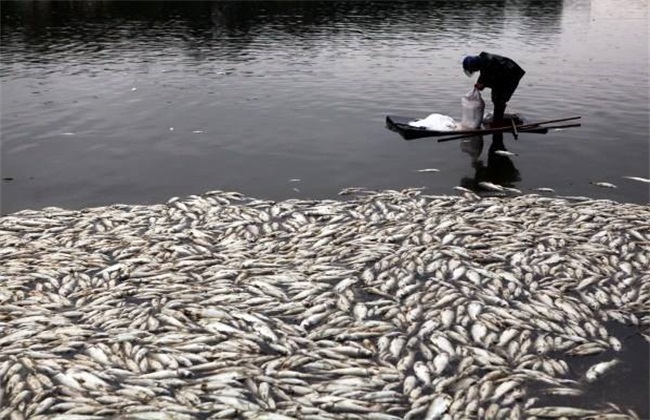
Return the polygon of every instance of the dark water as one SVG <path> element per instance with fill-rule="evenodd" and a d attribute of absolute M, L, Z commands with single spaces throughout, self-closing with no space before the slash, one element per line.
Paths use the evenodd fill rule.
<path fill-rule="evenodd" d="M 498 181 L 530 193 L 536 187 L 552 187 L 558 195 L 580 195 L 639 203 L 650 202 L 648 185 L 621 176 L 649 177 L 648 8 L 647 0 L 620 0 L 496 1 L 336 2 L 224 2 L 30 1 L 1 3 L 1 55 L 2 213 L 54 205 L 77 208 L 115 203 L 150 203 L 213 189 L 234 190 L 262 198 L 332 198 L 345 186 L 390 189 L 424 186 L 429 194 L 455 194 L 454 185 L 471 185 L 476 174 L 502 174 Z M 459 141 L 438 144 L 434 138 L 406 141 L 384 127 L 385 114 L 423 117 L 436 111 L 460 119 L 460 98 L 475 83 L 461 71 L 461 57 L 485 50 L 514 58 L 527 72 L 508 108 L 534 121 L 582 115 L 582 127 L 541 135 L 505 136 L 505 147 L 519 155 L 510 159 L 514 169 L 485 171 L 490 138 L 486 136 L 480 162 L 474 165 Z M 618 189 L 605 189 L 589 184 L 595 181 L 614 182 Z M 440 168 L 440 173 L 417 173 L 420 168 Z"/>
<path fill-rule="evenodd" d="M 609 350 L 598 355 L 567 357 L 563 355 L 559 355 L 569 366 L 571 379 L 577 379 L 582 380 L 581 390 L 583 394 L 576 396 L 556 396 L 547 394 L 548 384 L 541 383 L 531 386 L 531 394 L 539 397 L 539 406 L 558 406 L 579 407 L 603 410 L 610 409 L 609 403 L 613 403 L 623 410 L 632 409 L 641 420 L 650 419 L 650 405 L 648 397 L 650 397 L 650 347 L 648 343 L 639 333 L 638 327 L 621 324 L 617 322 L 607 322 L 606 327 L 622 344 L 624 349 L 619 353 Z M 589 368 L 597 363 L 609 361 L 615 359 L 620 360 L 616 367 L 592 383 L 584 381 L 584 377 Z"/>

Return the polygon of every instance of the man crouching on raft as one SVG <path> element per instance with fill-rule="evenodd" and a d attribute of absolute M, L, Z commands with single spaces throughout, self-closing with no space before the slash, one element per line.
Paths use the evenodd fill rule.
<path fill-rule="evenodd" d="M 494 107 L 492 127 L 500 127 L 505 125 L 503 120 L 507 103 L 515 91 L 519 83 L 520 79 L 524 76 L 525 72 L 519 65 L 509 58 L 484 52 L 482 52 L 477 56 L 466 56 L 463 61 L 463 67 L 465 74 L 470 78 L 475 71 L 480 71 L 480 75 L 474 87 L 481 91 L 486 87 L 491 88 L 491 97 Z"/>

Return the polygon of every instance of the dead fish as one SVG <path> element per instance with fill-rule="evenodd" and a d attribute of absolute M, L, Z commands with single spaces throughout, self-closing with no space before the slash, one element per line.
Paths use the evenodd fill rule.
<path fill-rule="evenodd" d="M 598 411 L 573 407 L 553 406 L 547 407 L 532 407 L 527 409 L 525 413 L 542 418 L 563 418 L 561 417 L 578 418 L 596 414 Z"/>
<path fill-rule="evenodd" d="M 618 187 L 617 186 L 611 183 L 607 182 L 590 182 L 590 184 L 601 187 L 606 188 L 610 188 L 614 189 Z"/>
<path fill-rule="evenodd" d="M 476 343 L 481 344 L 483 339 L 486 335 L 488 330 L 487 329 L 485 325 L 480 322 L 477 322 L 472 325 L 471 330 L 471 335 L 473 339 Z"/>
<path fill-rule="evenodd" d="M 609 361 L 601 362 L 590 367 L 586 372 L 585 377 L 588 382 L 593 382 L 602 376 L 613 367 L 619 363 L 619 359 L 613 359 Z"/>
<path fill-rule="evenodd" d="M 479 186 L 488 190 L 495 191 L 502 191 L 505 189 L 501 186 L 487 181 L 482 181 L 478 183 Z"/>
<path fill-rule="evenodd" d="M 567 417 L 597 411 L 573 407 L 536 407 L 538 399 L 525 397 L 530 382 L 541 382 L 540 395 L 580 396 L 586 385 L 571 379 L 567 357 L 624 350 L 608 324 L 610 319 L 644 328 L 650 323 L 646 310 L 650 295 L 644 286 L 650 210 L 643 206 L 587 198 L 580 203 L 537 195 L 497 198 L 466 193 L 459 196 L 426 196 L 413 189 L 375 191 L 351 188 L 349 201 L 291 199 L 275 203 L 220 191 L 169 200 L 169 205 L 117 205 L 73 211 L 53 207 L 22 211 L 0 217 L 0 283 L 0 375 L 6 403 L 0 417 L 15 418 L 53 415 L 149 418 L 163 417 L 324 418 L 413 419 Z M 581 380 L 587 384 L 612 371 L 614 362 L 593 365 Z M 593 418 L 610 409 L 603 404 Z"/>
<path fill-rule="evenodd" d="M 431 386 L 431 373 L 429 369 L 426 364 L 421 361 L 416 361 L 413 367 L 416 377 L 426 386 Z"/>
<path fill-rule="evenodd" d="M 522 194 L 522 191 L 516 188 L 508 187 L 503 187 L 503 190 L 509 192 L 510 192 L 518 194 Z"/>
<path fill-rule="evenodd" d="M 516 153 L 511 152 L 504 150 L 496 150 L 494 153 L 498 155 L 505 156 L 518 156 L 518 154 Z"/>
<path fill-rule="evenodd" d="M 639 177 L 633 176 L 625 176 L 622 178 L 624 178 L 637 181 L 646 183 L 650 183 L 650 179 L 646 178 Z"/>
<path fill-rule="evenodd" d="M 435 375 L 439 375 L 443 373 L 449 363 L 450 358 L 448 354 L 444 352 L 441 352 L 436 355 L 433 360 L 434 370 Z"/>
<path fill-rule="evenodd" d="M 469 193 L 473 193 L 473 191 L 465 187 L 460 186 L 456 186 L 452 188 L 454 189 L 461 192 Z"/>
<path fill-rule="evenodd" d="M 438 394 L 433 400 L 429 406 L 424 418 L 427 420 L 440 419 L 447 410 L 453 401 L 452 397 L 446 394 Z"/>
<path fill-rule="evenodd" d="M 581 396 L 584 392 L 583 390 L 566 387 L 555 387 L 544 390 L 544 393 L 549 395 L 566 396 Z"/>

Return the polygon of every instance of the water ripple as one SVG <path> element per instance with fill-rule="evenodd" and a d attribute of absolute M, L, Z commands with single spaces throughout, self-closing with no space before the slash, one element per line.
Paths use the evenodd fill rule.
<path fill-rule="evenodd" d="M 2 92 L 3 175 L 17 180 L 3 190 L 3 204 L 8 210 L 78 197 L 92 197 L 92 187 L 76 193 L 69 188 L 87 174 L 60 168 L 82 154 L 85 166 L 97 168 L 114 197 L 135 202 L 154 195 L 160 172 L 144 161 L 184 167 L 177 175 L 178 194 L 192 192 L 199 172 L 206 182 L 222 183 L 222 169 L 237 161 L 241 167 L 230 186 L 244 192 L 277 178 L 294 178 L 296 169 L 306 167 L 320 181 L 311 194 L 335 194 L 341 183 L 376 185 L 385 189 L 412 180 L 405 174 L 412 165 L 447 165 L 448 170 L 427 181 L 434 193 L 447 193 L 472 166 L 457 144 L 438 145 L 430 141 L 404 142 L 383 127 L 386 113 L 422 117 L 437 111 L 460 119 L 460 97 L 475 83 L 460 71 L 461 57 L 485 50 L 513 57 L 527 72 L 508 108 L 536 121 L 581 114 L 582 128 L 522 139 L 507 146 L 520 149 L 516 162 L 522 175 L 519 187 L 550 185 L 576 195 L 589 193 L 586 182 L 606 176 L 648 175 L 648 69 L 648 55 L 647 26 L 647 5 L 643 0 L 630 1 L 625 8 L 615 7 L 616 1 L 531 1 L 521 2 L 476 2 L 470 14 L 465 1 L 393 2 L 193 2 L 188 4 L 133 2 L 79 2 L 80 8 L 64 2 L 3 2 L 0 55 Z M 612 192 L 624 201 L 647 202 L 647 190 L 633 187 Z M 138 194 L 123 191 L 122 171 L 138 173 L 131 181 Z M 133 156 L 134 160 L 117 160 L 105 150 L 120 150 Z M 284 157 L 272 164 L 268 154 Z M 206 159 L 188 160 L 188 156 L 202 156 Z"/>

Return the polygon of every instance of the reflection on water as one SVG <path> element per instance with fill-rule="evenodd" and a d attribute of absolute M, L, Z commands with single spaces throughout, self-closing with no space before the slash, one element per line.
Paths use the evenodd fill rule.
<path fill-rule="evenodd" d="M 287 47 L 305 52 L 322 47 L 341 34 L 360 42 L 401 44 L 405 41 L 417 41 L 424 34 L 430 42 L 425 48 L 430 51 L 449 46 L 446 41 L 451 34 L 459 45 L 471 40 L 467 33 L 482 27 L 490 28 L 485 37 L 503 36 L 503 32 L 511 19 L 517 22 L 510 26 L 524 36 L 533 36 L 538 49 L 548 45 L 547 39 L 560 31 L 559 22 L 562 10 L 562 0 L 514 2 L 496 1 L 473 1 L 471 13 L 466 13 L 468 1 L 348 2 L 344 1 L 286 2 L 265 1 L 191 2 L 55 1 L 3 2 L 2 25 L 3 49 L 3 64 L 10 64 L 25 61 L 44 64 L 73 59 L 87 60 L 93 58 L 109 61 L 120 59 L 120 53 L 125 51 L 138 52 L 133 58 L 141 62 L 160 57 L 161 51 L 175 49 L 175 53 L 189 60 L 186 65 L 213 59 L 231 60 L 235 62 L 256 60 L 249 50 L 262 49 L 281 52 Z"/>
<path fill-rule="evenodd" d="M 507 151 L 504 142 L 504 133 L 495 133 L 491 136 L 491 141 L 487 155 L 487 163 L 480 159 L 483 146 L 483 140 L 482 136 L 473 137 L 464 141 L 461 145 L 462 150 L 471 156 L 471 165 L 475 172 L 473 177 L 465 177 L 461 179 L 460 185 L 466 188 L 476 191 L 486 190 L 481 186 L 481 182 L 487 182 L 501 186 L 513 188 L 517 182 L 521 180 L 521 176 L 510 157 L 496 153 L 498 151 Z"/>

